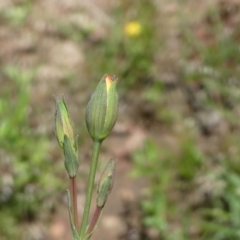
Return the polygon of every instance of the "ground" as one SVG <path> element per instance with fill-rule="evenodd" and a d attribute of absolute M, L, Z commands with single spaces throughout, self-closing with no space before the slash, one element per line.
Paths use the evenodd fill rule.
<path fill-rule="evenodd" d="M 154 58 L 154 63 L 165 87 L 164 93 L 168 96 L 161 100 L 157 107 L 166 109 L 171 108 L 170 114 L 165 111 L 160 117 L 153 104 L 138 98 L 143 92 L 143 88 L 151 85 L 144 82 L 139 89 L 136 85 L 120 91 L 119 119 L 111 135 L 104 143 L 100 158 L 100 168 L 110 157 L 118 158 L 114 187 L 109 199 L 98 227 L 93 236 L 93 240 L 142 239 L 158 239 L 156 229 L 143 227 L 141 220 L 143 214 L 140 209 L 140 201 L 146 194 L 146 190 L 149 186 L 148 179 L 142 178 L 133 178 L 129 175 L 134 169 L 132 153 L 138 149 L 142 148 L 146 140 L 151 136 L 158 143 L 178 153 L 185 128 L 192 129 L 202 150 L 210 155 L 214 155 L 225 144 L 221 137 L 229 134 L 234 128 L 240 131 L 238 127 L 227 120 L 221 111 L 202 107 L 209 94 L 214 101 L 220 102 L 224 101 L 218 93 L 204 91 L 206 86 L 199 81 L 187 84 L 183 81 L 179 66 L 184 66 L 186 71 L 190 72 L 199 66 L 200 57 L 194 51 L 187 53 L 191 61 L 187 61 L 181 57 L 186 46 L 181 46 L 181 41 L 185 36 L 181 36 L 180 26 L 186 24 L 189 28 L 194 27 L 193 31 L 196 37 L 205 43 L 211 45 L 214 38 L 208 25 L 210 20 L 203 17 L 212 6 L 221 6 L 223 11 L 223 17 L 229 31 L 235 28 L 238 18 L 239 11 L 234 9 L 239 9 L 239 2 L 233 0 L 227 6 L 226 1 L 204 1 L 185 1 L 182 5 L 173 1 L 160 1 L 155 3 L 159 15 L 156 20 L 158 37 L 166 40 L 163 47 L 157 49 Z M 68 1 L 46 0 L 30 1 L 18 0 L 14 1 L 2 0 L 0 4 L 0 12 L 4 14 L 0 18 L 0 52 L 1 68 L 11 65 L 27 72 L 35 72 L 31 86 L 28 116 L 31 128 L 47 136 L 52 141 L 49 153 L 54 162 L 63 168 L 61 153 L 54 136 L 53 119 L 55 109 L 54 98 L 64 96 L 68 104 L 74 123 L 79 134 L 81 167 L 78 187 L 79 215 L 82 216 L 84 199 L 86 188 L 86 179 L 91 153 L 91 141 L 84 126 L 84 109 L 94 88 L 105 72 L 96 80 L 92 63 L 87 56 L 86 51 L 90 51 L 89 45 L 94 46 L 105 39 L 111 37 L 111 27 L 118 24 L 112 16 L 113 9 L 122 3 L 118 1 L 97 0 L 93 1 L 82 1 L 72 0 Z M 41 222 L 41 218 L 30 224 L 28 229 L 34 229 L 29 239 L 64 240 L 71 238 L 66 201 L 65 190 L 68 185 L 67 176 L 60 172 L 59 177 L 65 179 L 66 184 L 62 188 L 62 192 L 55 198 L 51 196 L 56 207 L 46 224 Z M 204 178 L 197 180 L 206 182 L 201 189 L 196 190 L 191 197 L 185 199 L 191 205 L 196 205 L 202 201 L 201 197 L 212 189 Z M 147 99 L 154 98 L 155 91 L 144 94 Z M 240 113 L 239 109 L 234 102 L 234 114 L 239 117 Z M 176 121 L 172 123 L 170 119 L 175 118 L 183 122 Z M 123 80 L 119 79 L 119 85 L 126 84 Z M 183 16 L 183 23 L 179 22 L 179 16 Z M 232 17 L 228 15 L 228 11 L 233 11 Z M 96 184 L 100 174 L 100 170 L 96 178 Z M 171 123 L 165 123 L 169 117 Z M 194 19 L 190 19 L 194 11 Z M 196 135 L 197 130 L 202 134 Z M 132 8 L 132 15 L 136 14 Z"/>

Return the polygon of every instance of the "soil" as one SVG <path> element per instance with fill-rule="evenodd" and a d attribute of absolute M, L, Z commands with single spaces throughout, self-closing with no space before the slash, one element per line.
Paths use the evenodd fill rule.
<path fill-rule="evenodd" d="M 88 30 L 93 28 L 90 38 L 93 42 L 105 38 L 107 33 L 106 28 L 112 24 L 111 9 L 119 3 L 119 1 L 101 0 L 90 1 L 68 0 L 38 0 L 30 2 L 30 9 L 24 21 L 17 14 L 18 7 L 26 3 L 22 0 L 0 0 L 0 12 L 5 13 L 4 17 L 0 17 L 0 61 L 2 65 L 13 65 L 27 71 L 37 70 L 31 91 L 31 103 L 29 109 L 29 116 L 31 127 L 40 131 L 55 142 L 53 129 L 54 97 L 60 97 L 64 94 L 76 127 L 83 124 L 84 109 L 91 93 L 98 80 L 94 81 L 89 78 L 91 71 L 88 66 L 84 53 L 84 45 L 79 44 L 74 39 L 66 37 L 66 26 L 74 26 L 78 29 Z M 176 141 L 173 131 L 159 126 L 159 122 L 153 122 L 153 126 L 149 127 L 154 116 L 150 106 L 146 103 L 139 103 L 136 99 L 136 93 L 132 89 L 127 95 L 126 99 L 120 99 L 119 119 L 111 135 L 104 143 L 100 158 L 100 166 L 113 156 L 118 159 L 114 187 L 108 200 L 98 227 L 93 235 L 93 240 L 137 240 L 158 239 L 156 232 L 152 229 L 146 229 L 141 222 L 142 214 L 139 203 L 148 185 L 146 179 L 135 179 L 128 176 L 133 167 L 131 153 L 142 146 L 149 135 L 156 137 L 161 136 L 160 141 L 174 148 Z M 209 143 L 214 147 L 215 135 L 224 135 L 230 128 L 218 112 L 214 113 L 198 107 L 202 96 L 201 86 L 197 85 L 184 86 L 180 83 L 175 60 L 179 58 L 181 48 L 178 41 L 178 22 L 177 18 L 178 8 L 176 1 L 159 1 L 160 23 L 164 17 L 164 26 L 162 30 L 169 41 L 165 49 L 155 59 L 164 63 L 159 67 L 166 85 L 169 89 L 169 101 L 165 104 L 177 109 L 181 108 L 184 113 L 193 113 L 195 119 L 204 135 L 212 137 L 202 140 L 203 148 L 207 148 Z M 65 240 L 71 238 L 64 188 L 61 196 L 57 199 L 58 203 L 57 211 L 50 216 L 51 222 L 47 225 L 37 222 L 29 226 L 34 232 L 31 239 L 36 240 Z M 196 20 L 202 16 L 209 4 L 218 4 L 225 1 L 204 1 L 186 1 L 185 14 L 190 14 L 192 9 L 198 8 L 195 18 Z M 84 141 L 80 158 L 82 158 L 81 171 L 86 174 L 88 170 L 91 145 L 90 139 Z M 82 215 L 85 192 L 85 181 L 79 181 L 78 189 L 79 201 L 79 215 Z M 207 41 L 211 42 L 211 38 L 206 31 L 205 27 L 201 26 L 196 31 L 196 35 Z M 57 161 L 62 161 L 57 144 L 52 144 L 50 153 Z M 224 18 L 226 18 L 230 27 L 235 24 L 236 18 L 231 18 L 223 12 Z M 82 135 L 86 135 L 86 130 L 78 128 Z M 16 14 L 15 20 L 11 20 L 11 14 Z M 99 179 L 99 171 L 95 179 Z M 232 0 L 233 4 L 239 3 Z"/>
<path fill-rule="evenodd" d="M 93 39 L 105 37 L 104 26 L 111 24 L 110 10 L 118 2 L 100 1 L 79 1 L 75 0 L 65 1 L 51 1 L 47 0 L 29 1 L 30 7 L 25 19 L 18 18 L 17 11 L 23 7 L 25 10 L 27 2 L 20 0 L 13 1 L 2 0 L 0 4 L 0 12 L 4 14 L 0 19 L 0 61 L 3 66 L 12 65 L 25 71 L 37 71 L 31 90 L 31 102 L 29 108 L 29 119 L 31 127 L 41 132 L 56 142 L 53 129 L 54 97 L 64 96 L 68 104 L 75 126 L 83 124 L 84 109 L 92 91 L 100 79 L 90 82 L 88 75 L 89 70 L 86 65 L 85 58 L 82 47 L 73 40 L 64 36 L 64 25 L 75 25 L 83 29 L 90 27 L 88 25 L 95 26 L 92 35 Z M 123 222 L 128 218 L 123 217 L 125 209 L 124 202 L 137 202 L 142 188 L 147 185 L 143 179 L 133 179 L 128 176 L 132 166 L 129 154 L 143 144 L 145 134 L 143 130 L 122 117 L 122 122 L 117 123 L 112 135 L 103 145 L 104 152 L 101 156 L 100 165 L 113 156 L 118 159 L 115 179 L 115 185 L 106 205 L 104 212 L 98 227 L 92 239 L 117 239 L 126 232 L 132 230 Z M 69 219 L 64 188 L 62 193 L 56 200 L 57 209 L 50 218 L 50 223 L 46 225 L 39 221 L 31 223 L 24 227 L 23 231 L 29 232 L 29 239 L 62 240 L 71 239 Z M 78 184 L 79 214 L 82 215 L 85 192 L 85 182 Z M 81 158 L 90 159 L 91 139 L 85 141 Z M 62 161 L 58 146 L 53 143 L 50 153 L 55 161 Z M 82 160 L 82 172 L 88 172 L 89 160 Z M 99 172 L 95 180 L 99 179 Z"/>

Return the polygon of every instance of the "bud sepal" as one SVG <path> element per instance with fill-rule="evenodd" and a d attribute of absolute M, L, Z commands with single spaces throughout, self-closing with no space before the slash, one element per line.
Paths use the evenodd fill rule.
<path fill-rule="evenodd" d="M 107 164 L 101 176 L 97 189 L 97 205 L 98 207 L 103 208 L 112 189 L 114 181 L 114 174 L 116 166 L 116 160 L 111 159 Z"/>
<path fill-rule="evenodd" d="M 75 147 L 76 145 L 74 143 L 74 147 L 71 143 L 68 137 L 69 136 L 64 135 L 63 151 L 64 153 L 64 164 L 67 171 L 70 177 L 72 178 L 76 176 L 79 164 L 78 159 L 78 153 L 76 147 Z"/>
<path fill-rule="evenodd" d="M 91 98 L 87 106 L 85 118 L 88 131 L 93 140 L 103 141 L 107 137 L 111 131 L 116 122 L 117 118 L 118 110 L 118 95 L 116 90 L 117 80 L 109 75 L 105 75 L 98 85 L 91 97 Z"/>
<path fill-rule="evenodd" d="M 55 122 L 55 133 L 59 144 L 63 149 L 64 135 L 68 136 L 69 139 L 73 146 L 75 143 L 75 141 L 74 136 L 72 123 L 70 118 L 67 106 L 65 102 L 64 98 L 60 99 L 56 99 L 56 103 Z"/>

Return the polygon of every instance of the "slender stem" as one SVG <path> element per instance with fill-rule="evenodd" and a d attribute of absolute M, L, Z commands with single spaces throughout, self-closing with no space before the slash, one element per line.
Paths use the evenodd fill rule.
<path fill-rule="evenodd" d="M 96 206 L 96 208 L 90 224 L 88 229 L 87 234 L 89 237 L 90 238 L 94 229 L 95 228 L 97 224 L 103 208 L 101 207 Z"/>
<path fill-rule="evenodd" d="M 80 230 L 80 240 L 81 238 L 82 240 L 86 233 L 86 229 L 87 227 L 90 209 L 92 196 L 93 189 L 94 185 L 94 181 L 97 167 L 98 160 L 101 144 L 101 142 L 99 141 L 94 141 L 93 144 L 93 148 L 92 157 L 89 175 L 88 182 L 87 194 L 85 202 L 84 211 L 82 222 Z"/>
<path fill-rule="evenodd" d="M 76 177 L 70 177 L 70 187 L 71 197 L 72 207 L 72 211 L 74 222 L 75 227 L 78 228 L 78 218 L 77 201 L 77 190 L 76 181 Z"/>

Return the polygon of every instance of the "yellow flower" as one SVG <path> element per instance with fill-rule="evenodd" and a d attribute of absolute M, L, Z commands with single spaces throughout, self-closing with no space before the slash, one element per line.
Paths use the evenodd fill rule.
<path fill-rule="evenodd" d="M 141 33 L 142 29 L 142 28 L 141 24 L 137 21 L 131 21 L 129 22 L 125 25 L 124 30 L 125 34 L 131 37 L 133 36 L 137 36 Z"/>

